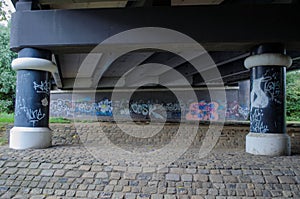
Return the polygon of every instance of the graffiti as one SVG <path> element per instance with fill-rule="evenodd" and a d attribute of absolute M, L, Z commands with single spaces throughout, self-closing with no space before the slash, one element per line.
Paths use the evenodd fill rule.
<path fill-rule="evenodd" d="M 154 99 L 133 101 L 122 99 L 118 101 L 112 101 L 107 98 L 95 102 L 90 98 L 82 98 L 75 101 L 68 99 L 61 99 L 51 100 L 50 107 L 50 112 L 52 117 L 65 117 L 70 118 L 84 116 L 82 117 L 96 116 L 113 117 L 113 114 L 117 114 L 119 118 L 122 117 L 126 120 L 127 118 L 138 119 L 150 119 L 164 120 L 164 119 L 177 121 L 182 119 L 182 115 L 187 120 L 203 120 L 207 121 L 210 120 L 214 121 L 222 119 L 239 120 L 246 120 L 249 116 L 249 109 L 240 105 L 235 101 L 226 104 L 226 102 L 207 102 L 203 100 L 199 102 L 161 102 Z M 227 104 L 227 109 L 225 108 Z"/>
<path fill-rule="evenodd" d="M 260 109 L 255 109 L 250 116 L 251 117 L 250 120 L 251 122 L 250 127 L 251 132 L 254 132 L 265 133 L 269 131 L 268 126 L 264 124 L 262 119 L 263 115 L 263 111 Z"/>
<path fill-rule="evenodd" d="M 40 108 L 39 109 L 31 110 L 33 109 L 28 109 L 27 108 L 26 113 L 27 120 L 28 118 L 31 124 L 32 122 L 33 127 L 35 126 L 36 122 L 37 122 L 41 120 L 46 116 L 44 112 L 43 114 Z"/>
<path fill-rule="evenodd" d="M 279 75 L 278 72 L 274 72 L 274 71 L 269 70 L 263 75 L 265 76 L 264 81 L 263 89 L 265 93 L 266 93 L 269 98 L 269 100 L 273 101 L 280 104 L 283 103 L 279 100 L 278 99 L 279 94 L 280 96 L 281 90 L 280 82 L 278 79 Z"/>
<path fill-rule="evenodd" d="M 49 102 L 48 104 L 48 100 L 49 99 L 45 98 L 41 100 L 42 106 L 48 106 Z"/>
<path fill-rule="evenodd" d="M 102 100 L 98 102 L 92 102 L 90 99 L 80 100 L 73 102 L 71 100 L 65 99 L 59 99 L 55 100 L 52 100 L 50 104 L 50 111 L 53 116 L 62 117 L 86 116 L 112 116 L 112 111 L 113 109 L 111 100 L 105 99 Z M 84 101 L 87 100 L 89 101 Z"/>
<path fill-rule="evenodd" d="M 248 107 L 239 105 L 237 101 L 233 101 L 233 102 L 227 104 L 226 118 L 228 119 L 235 120 L 247 120 L 249 115 L 249 111 Z"/>
<path fill-rule="evenodd" d="M 112 116 L 112 112 L 113 108 L 112 105 L 112 101 L 107 99 L 105 99 L 99 102 L 94 104 L 94 107 L 96 111 L 96 115 L 99 116 Z"/>
<path fill-rule="evenodd" d="M 264 78 L 262 78 L 264 77 L 253 80 L 251 93 L 250 95 L 251 105 L 251 109 L 256 108 L 264 108 L 268 105 L 269 101 L 269 100 L 267 96 L 264 91 L 261 87 L 261 84 Z"/>
<path fill-rule="evenodd" d="M 33 85 L 34 90 L 38 93 L 42 93 L 49 94 L 51 86 L 50 88 L 50 82 L 45 80 L 46 81 L 41 81 L 40 84 L 36 83 L 34 80 Z"/>
<path fill-rule="evenodd" d="M 16 116 L 18 116 L 23 113 L 25 113 L 26 118 L 28 119 L 31 124 L 32 122 L 32 126 L 35 127 L 36 123 L 39 121 L 43 120 L 45 118 L 46 114 L 42 112 L 41 108 L 37 109 L 32 109 L 27 107 L 25 103 L 25 99 L 23 99 L 19 98 L 17 101 Z"/>
<path fill-rule="evenodd" d="M 201 101 L 199 102 L 195 102 L 191 104 L 189 108 L 189 112 L 186 115 L 186 120 L 195 120 L 206 121 L 210 120 L 211 121 L 215 121 L 219 119 L 219 116 L 217 111 L 219 106 L 220 105 L 216 102 L 212 102 L 206 103 L 205 101 Z"/>

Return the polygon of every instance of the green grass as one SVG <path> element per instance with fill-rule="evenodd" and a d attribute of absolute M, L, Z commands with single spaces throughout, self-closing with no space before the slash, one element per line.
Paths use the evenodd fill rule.
<path fill-rule="evenodd" d="M 6 137 L 0 137 L 0 146 L 2 146 L 8 144 L 8 141 Z"/>
<path fill-rule="evenodd" d="M 14 121 L 14 114 L 10 113 L 12 114 L 4 113 L 0 113 L 0 123 L 13 123 Z"/>
<path fill-rule="evenodd" d="M 51 117 L 49 122 L 52 123 L 61 123 L 62 124 L 71 123 L 71 120 L 65 118 L 59 117 Z"/>
<path fill-rule="evenodd" d="M 5 113 L 0 113 L 0 123 L 13 123 L 14 121 L 14 115 L 12 112 L 11 114 Z M 51 117 L 49 122 L 52 123 L 71 123 L 71 120 L 65 118 L 59 117 L 53 117 L 52 119 Z"/>

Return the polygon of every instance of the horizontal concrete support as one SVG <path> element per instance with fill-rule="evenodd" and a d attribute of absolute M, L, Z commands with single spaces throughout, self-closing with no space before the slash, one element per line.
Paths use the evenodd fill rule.
<path fill-rule="evenodd" d="M 55 53 L 76 52 L 80 53 L 84 52 L 88 52 L 105 39 L 120 32 L 135 28 L 148 27 L 160 27 L 172 29 L 183 33 L 191 37 L 201 44 L 208 50 L 248 50 L 255 44 L 263 42 L 270 42 L 279 41 L 285 43 L 288 49 L 300 50 L 300 21 L 295 19 L 300 19 L 299 5 L 273 5 L 261 5 L 245 6 L 241 5 L 227 6 L 219 6 L 171 7 L 140 8 L 128 9 L 96 9 L 74 10 L 48 10 L 18 11 L 14 13 L 12 19 L 11 46 L 12 50 L 17 51 L 25 47 L 33 47 L 51 50 Z M 142 48 L 145 43 L 132 43 L 129 39 L 124 43 L 111 43 L 103 46 L 102 51 L 123 50 L 133 45 Z M 174 43 L 174 38 L 170 38 L 170 41 L 161 42 L 158 37 L 157 43 L 152 46 L 168 46 L 174 49 L 178 48 L 179 44 L 182 48 L 189 49 L 196 47 L 192 44 Z"/>

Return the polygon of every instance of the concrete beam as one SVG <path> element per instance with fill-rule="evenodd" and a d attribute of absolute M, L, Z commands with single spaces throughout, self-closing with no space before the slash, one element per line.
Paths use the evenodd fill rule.
<path fill-rule="evenodd" d="M 241 5 L 227 6 L 207 6 L 175 7 L 160 7 L 125 9 L 95 9 L 73 10 L 50 10 L 18 11 L 13 14 L 11 28 L 11 46 L 12 50 L 17 51 L 25 47 L 33 47 L 50 50 L 55 53 L 77 52 L 78 53 L 88 52 L 100 43 L 109 37 L 116 34 L 133 28 L 150 27 L 161 27 L 176 30 L 191 37 L 204 46 L 209 51 L 239 50 L 243 51 L 248 50 L 254 45 L 263 42 L 270 42 L 279 41 L 285 43 L 288 49 L 300 50 L 300 20 L 299 5 L 259 5 L 247 6 Z M 148 42 L 135 43 L 130 40 L 105 45 L 100 51 L 113 51 L 117 50 L 124 51 L 130 46 L 135 46 L 141 48 Z M 193 50 L 195 44 L 187 43 L 176 43 L 176 38 L 172 38 L 168 41 L 161 41 L 157 37 L 157 43 L 152 43 L 153 47 L 166 46 L 177 50 L 179 45 L 184 50 Z M 131 35 L 135 39 L 137 35 Z"/>

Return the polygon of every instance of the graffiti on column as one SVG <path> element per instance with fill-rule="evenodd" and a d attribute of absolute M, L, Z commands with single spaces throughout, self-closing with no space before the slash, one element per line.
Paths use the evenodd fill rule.
<path fill-rule="evenodd" d="M 28 108 L 26 104 L 25 99 L 18 98 L 20 99 L 17 99 L 16 115 L 17 116 L 23 113 L 25 113 L 25 115 L 28 120 L 32 125 L 34 127 L 37 125 L 35 124 L 45 118 L 46 114 L 44 113 L 43 112 L 41 108 L 35 109 Z"/>
<path fill-rule="evenodd" d="M 251 131 L 254 132 L 266 133 L 269 132 L 273 125 L 272 122 L 267 123 L 263 117 L 267 112 L 266 108 L 277 106 L 282 104 L 281 93 L 282 88 L 281 87 L 281 83 L 279 79 L 280 76 L 278 71 L 274 70 L 274 68 L 269 68 L 263 73 L 260 78 L 254 79 L 252 83 L 251 98 L 251 113 L 250 117 L 251 121 Z M 274 121 L 275 126 L 276 128 L 276 121 Z"/>
<path fill-rule="evenodd" d="M 251 119 L 250 122 L 251 120 L 251 130 L 252 132 L 256 132 L 265 133 L 269 131 L 268 126 L 264 124 L 263 119 L 262 121 L 263 115 L 263 111 L 260 109 L 255 109 L 253 113 L 250 115 Z"/>
<path fill-rule="evenodd" d="M 261 88 L 261 84 L 264 79 L 262 76 L 261 78 L 255 79 L 253 80 L 252 85 L 252 89 L 250 97 L 251 103 L 251 112 L 253 108 L 264 108 L 268 106 L 269 100 L 263 89 Z"/>
<path fill-rule="evenodd" d="M 50 89 L 51 89 L 50 84 L 50 82 L 46 80 L 45 81 L 41 81 L 40 83 L 35 82 L 34 80 L 33 85 L 34 90 L 38 93 L 43 93 L 49 95 Z"/>
<path fill-rule="evenodd" d="M 281 93 L 281 89 L 280 82 L 278 78 L 279 76 L 278 72 L 273 71 L 268 69 L 264 75 L 264 82 L 263 89 L 266 94 L 267 95 L 269 100 L 277 103 L 280 104 L 283 102 L 279 100 L 278 97 Z"/>

